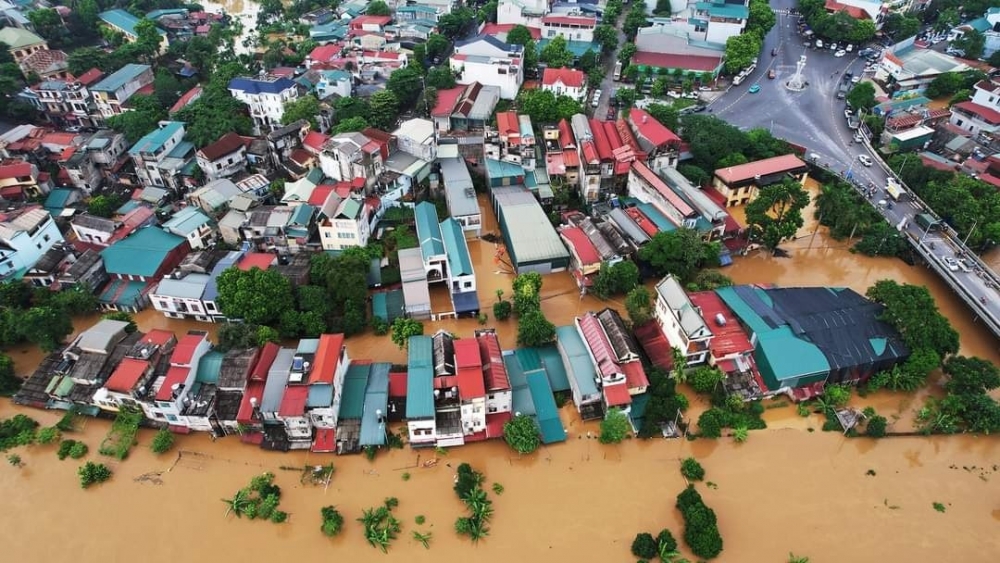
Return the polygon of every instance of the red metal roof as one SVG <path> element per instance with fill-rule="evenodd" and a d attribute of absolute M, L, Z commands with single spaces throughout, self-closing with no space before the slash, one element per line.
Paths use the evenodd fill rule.
<path fill-rule="evenodd" d="M 329 136 L 316 131 L 310 131 L 303 140 L 303 145 L 308 148 L 313 150 L 315 152 L 320 152 L 324 144 L 329 140 Z"/>
<path fill-rule="evenodd" d="M 574 252 L 580 261 L 582 267 L 601 263 L 601 258 L 599 252 L 584 232 L 578 227 L 569 226 L 560 228 L 559 232 L 567 244 L 573 247 Z"/>
<path fill-rule="evenodd" d="M 438 91 L 437 96 L 436 104 L 431 112 L 431 117 L 449 117 L 453 112 L 456 103 L 465 90 L 465 86 L 457 86 L 457 87 Z"/>
<path fill-rule="evenodd" d="M 596 361 L 602 377 L 612 376 L 622 372 L 616 361 L 615 353 L 599 320 L 593 313 L 588 313 L 577 319 L 581 332 L 594 360 Z"/>
<path fill-rule="evenodd" d="M 265 387 L 265 382 L 253 380 L 248 383 L 245 389 L 240 405 L 236 419 L 238 423 L 248 425 L 254 423 L 253 414 L 253 398 L 259 406 Z"/>
<path fill-rule="evenodd" d="M 640 210 L 636 207 L 627 207 L 624 212 L 645 232 L 651 237 L 657 234 L 659 230 L 655 224 Z"/>
<path fill-rule="evenodd" d="M 464 338 L 454 341 L 454 347 L 459 393 L 462 400 L 468 400 L 485 397 L 485 388 L 483 372 L 483 365 L 478 342 L 471 338 Z"/>
<path fill-rule="evenodd" d="M 626 380 L 626 386 L 630 389 L 635 389 L 648 387 L 649 381 L 646 373 L 640 361 L 633 361 L 621 364 Z"/>
<path fill-rule="evenodd" d="M 317 428 L 314 440 L 310 449 L 312 452 L 321 453 L 328 453 L 336 451 L 336 430 L 328 428 Z"/>
<path fill-rule="evenodd" d="M 175 366 L 169 368 L 162 384 L 155 396 L 155 400 L 160 401 L 170 401 L 172 397 L 172 388 L 174 384 L 184 384 L 192 368 L 185 366 Z"/>
<path fill-rule="evenodd" d="M 236 132 L 228 132 L 216 141 L 204 147 L 199 151 L 203 157 L 210 161 L 214 161 L 238 151 L 244 144 L 242 139 Z"/>
<path fill-rule="evenodd" d="M 271 342 L 267 342 L 263 347 L 257 361 L 250 373 L 249 381 L 254 381 L 265 382 L 268 376 L 270 368 L 273 363 L 280 348 L 278 344 Z"/>
<path fill-rule="evenodd" d="M 399 398 L 403 398 L 407 396 L 407 372 L 391 372 L 389 375 L 389 389 L 388 391 L 389 397 Z"/>
<path fill-rule="evenodd" d="M 723 358 L 735 355 L 751 353 L 754 349 L 748 336 L 731 310 L 714 291 L 688 293 L 690 301 L 701 310 L 701 315 L 714 335 L 710 343 L 710 349 L 713 356 L 717 358 Z M 717 320 L 718 315 L 722 315 L 725 324 L 720 325 Z"/>
<path fill-rule="evenodd" d="M 190 332 L 182 337 L 175 348 L 170 360 L 172 365 L 186 366 L 190 364 L 197 348 L 206 338 L 205 333 L 196 333 Z"/>
<path fill-rule="evenodd" d="M 866 11 L 858 7 L 840 3 L 835 0 L 826 0 L 825 9 L 829 12 L 833 13 L 843 11 L 845 12 L 853 18 L 858 19 L 871 19 Z"/>
<path fill-rule="evenodd" d="M 203 91 L 201 86 L 195 86 L 182 95 L 174 105 L 170 107 L 169 114 L 176 113 L 201 97 Z"/>
<path fill-rule="evenodd" d="M 623 146 L 616 123 L 613 121 L 598 122 L 604 127 L 605 134 L 613 152 Z"/>
<path fill-rule="evenodd" d="M 1000 112 L 988 107 L 977 104 L 971 101 L 966 101 L 954 105 L 953 108 L 961 110 L 973 115 L 992 125 L 1000 124 Z"/>
<path fill-rule="evenodd" d="M 552 86 L 560 82 L 565 86 L 569 87 L 578 88 L 582 87 L 585 81 L 586 76 L 584 72 L 578 70 L 566 68 L 546 68 L 543 73 L 542 82 L 543 85 Z"/>
<path fill-rule="evenodd" d="M 92 83 L 100 79 L 104 74 L 100 69 L 96 68 L 92 68 L 84 73 L 77 77 L 77 81 L 83 85 L 88 86 Z"/>
<path fill-rule="evenodd" d="M 376 24 L 381 26 L 389 24 L 392 20 L 392 16 L 362 15 L 351 20 L 351 27 L 356 29 L 365 24 Z"/>
<path fill-rule="evenodd" d="M 32 169 L 30 163 L 26 162 L 20 162 L 20 163 L 4 165 L 0 166 L 0 179 L 7 179 L 31 176 Z"/>
<path fill-rule="evenodd" d="M 628 388 L 625 384 L 621 383 L 606 385 L 603 386 L 603 391 L 605 402 L 608 407 L 620 407 L 631 404 L 631 397 L 629 393 Z"/>
<path fill-rule="evenodd" d="M 583 155 L 583 161 L 589 164 L 598 164 L 600 159 L 599 158 L 597 150 L 593 142 L 588 140 L 589 141 L 582 141 L 581 148 Z"/>
<path fill-rule="evenodd" d="M 265 271 L 276 262 L 276 255 L 269 253 L 251 252 L 244 255 L 237 264 L 237 268 L 243 271 L 249 271 L 255 267 Z"/>
<path fill-rule="evenodd" d="M 632 163 L 632 170 L 641 177 L 649 184 L 672 206 L 683 216 L 687 217 L 693 215 L 694 211 L 687 202 L 682 199 L 658 176 L 654 173 L 642 162 L 637 161 Z"/>
<path fill-rule="evenodd" d="M 486 415 L 486 434 L 488 439 L 501 438 L 505 435 L 503 431 L 505 423 L 512 419 L 512 412 L 501 412 L 499 413 L 490 413 Z"/>
<path fill-rule="evenodd" d="M 608 161 L 613 160 L 612 148 L 604 129 L 602 122 L 595 119 L 590 119 L 589 123 L 593 137 L 593 141 L 596 147 L 598 155 L 602 161 Z"/>
<path fill-rule="evenodd" d="M 806 164 L 794 154 L 788 154 L 730 167 L 715 170 L 715 174 L 723 183 L 730 184 L 756 178 L 758 176 L 764 176 L 807 168 Z"/>
<path fill-rule="evenodd" d="M 546 154 L 546 171 L 551 176 L 563 176 L 566 172 L 566 168 L 564 158 L 562 153 L 557 152 L 555 153 L 550 153 Z"/>
<path fill-rule="evenodd" d="M 563 151 L 563 161 L 565 166 L 567 170 L 574 169 L 578 168 L 580 164 L 579 154 L 575 148 L 568 148 Z"/>
<path fill-rule="evenodd" d="M 500 34 L 505 34 L 510 32 L 517 24 L 499 24 L 491 23 L 489 24 L 485 24 L 480 33 L 482 35 L 489 35 L 494 36 Z M 527 27 L 531 35 L 532 39 L 537 40 L 541 39 L 541 31 L 539 28 Z"/>
<path fill-rule="evenodd" d="M 328 62 L 333 59 L 338 57 L 343 48 L 339 45 L 334 43 L 321 46 L 314 48 L 309 54 L 308 59 L 315 62 Z"/>
<path fill-rule="evenodd" d="M 637 108 L 631 108 L 629 114 L 629 118 L 638 135 L 642 137 L 656 147 L 662 147 L 674 144 L 680 144 L 681 138 L 654 118 L 645 110 Z"/>
<path fill-rule="evenodd" d="M 995 187 L 1000 188 L 1000 178 L 996 177 L 989 173 L 985 173 L 978 176 L 978 179 L 987 183 Z"/>
<path fill-rule="evenodd" d="M 506 137 L 519 137 L 519 123 L 517 113 L 513 111 L 509 111 L 505 112 L 499 112 L 496 114 L 497 128 L 500 135 Z"/>
<path fill-rule="evenodd" d="M 144 335 L 140 342 L 147 343 L 159 346 L 164 346 L 174 338 L 174 333 L 170 331 L 161 329 L 154 329 Z"/>
<path fill-rule="evenodd" d="M 319 339 L 317 350 L 314 357 L 314 364 L 309 377 L 309 384 L 323 383 L 328 384 L 333 384 L 335 374 L 338 368 L 341 355 L 344 344 L 344 336 L 341 332 L 336 334 L 322 334 Z"/>
<path fill-rule="evenodd" d="M 558 123 L 560 148 L 564 149 L 576 146 L 575 139 L 570 125 L 566 119 L 563 119 Z"/>
<path fill-rule="evenodd" d="M 503 359 L 502 352 L 495 333 L 483 333 L 477 337 L 483 366 L 485 384 L 485 388 L 491 391 L 512 389 Z"/>
<path fill-rule="evenodd" d="M 287 386 L 278 410 L 279 417 L 299 417 L 304 415 L 309 391 L 309 387 L 304 385 Z"/>
<path fill-rule="evenodd" d="M 655 319 L 643 325 L 634 328 L 634 332 L 640 344 L 646 352 L 653 366 L 668 370 L 672 369 L 673 363 L 672 348 L 666 339 Z"/>
<path fill-rule="evenodd" d="M 335 191 L 336 186 L 327 184 L 316 186 L 307 201 L 311 205 L 318 208 L 323 206 L 329 195 Z"/>
<path fill-rule="evenodd" d="M 105 386 L 108 390 L 122 393 L 127 393 L 131 391 L 149 367 L 149 361 L 126 357 L 121 361 L 105 384 Z"/>
<path fill-rule="evenodd" d="M 679 68 L 688 71 L 711 72 L 718 68 L 721 62 L 721 56 L 707 56 L 685 55 L 665 54 L 639 51 L 635 53 L 632 59 L 633 64 L 648 66 L 656 68 L 674 69 Z"/>

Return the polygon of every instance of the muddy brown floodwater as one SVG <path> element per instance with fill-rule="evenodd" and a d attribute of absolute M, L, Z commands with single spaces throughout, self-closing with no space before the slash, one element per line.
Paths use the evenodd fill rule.
<path fill-rule="evenodd" d="M 1000 550 L 1000 451 L 997 438 L 968 436 L 853 439 L 818 431 L 822 423 L 816 416 L 801 417 L 781 400 L 767 403 L 768 430 L 756 432 L 741 446 L 729 440 L 630 440 L 617 447 L 597 443 L 598 425 L 579 421 L 571 405 L 561 411 L 569 440 L 519 459 L 502 443 L 483 443 L 452 449 L 432 468 L 423 467 L 434 451 L 394 450 L 370 462 L 361 457 L 265 452 L 229 438 L 213 441 L 206 435 L 179 436 L 177 451 L 157 457 L 148 450 L 151 434 L 144 431 L 130 458 L 114 463 L 95 453 L 110 423 L 89 418 L 76 437 L 90 445 L 91 457 L 109 464 L 116 473 L 111 481 L 86 492 L 77 487 L 76 460 L 57 461 L 54 446 L 21 447 L 22 469 L 0 465 L 0 529 L 5 530 L 4 561 L 92 563 L 137 558 L 147 561 L 317 560 L 326 556 L 346 561 L 481 562 L 536 561 L 630 561 L 629 546 L 635 533 L 670 528 L 678 538 L 684 530 L 673 500 L 685 485 L 678 471 L 678 460 L 692 455 L 701 461 L 713 486 L 699 486 L 708 505 L 716 511 L 726 548 L 718 560 L 749 563 L 786 561 L 790 551 L 815 561 L 995 561 Z M 940 308 L 960 333 L 962 351 L 1000 363 L 996 340 L 929 270 L 890 259 L 873 259 L 849 253 L 848 244 L 831 240 L 809 220 L 797 240 L 785 246 L 791 257 L 778 259 L 761 253 L 739 260 L 724 272 L 739 283 L 848 286 L 860 292 L 885 277 L 928 287 Z M 451 489 L 455 466 L 466 461 L 506 488 L 502 496 L 493 495 L 496 511 L 489 537 L 476 547 L 456 536 L 452 524 L 464 511 Z M 292 515 L 284 526 L 225 517 L 223 502 L 256 473 L 273 470 L 284 493 L 281 507 Z M 586 311 L 623 305 L 580 296 L 569 274 L 545 276 L 542 304 L 546 315 L 558 325 Z M 356 517 L 388 496 L 398 497 L 403 530 L 386 557 L 367 545 Z M 896 432 L 912 430 L 913 413 L 926 395 L 940 393 L 937 376 L 917 395 L 876 393 L 854 403 L 875 406 Z M 483 309 L 490 312 L 497 288 L 509 293 L 511 277 L 494 259 L 494 245 L 476 240 L 470 244 Z M 406 354 L 371 334 L 348 339 L 350 356 L 404 363 Z M 301 485 L 299 472 L 280 469 L 331 462 L 337 467 L 329 488 Z M 168 320 L 150 309 L 137 317 L 141 329 L 214 330 L 214 325 Z M 320 534 L 319 508 L 335 504 L 347 519 L 343 534 L 331 541 Z M 474 319 L 428 323 L 428 332 L 444 329 L 465 337 L 479 326 Z M 22 411 L 47 425 L 56 422 L 59 413 L 22 409 L 2 401 L 0 419 Z M 37 350 L 11 350 L 19 373 L 30 373 L 41 357 Z M 515 346 L 514 322 L 494 323 L 506 348 Z M 411 539 L 414 530 L 433 532 L 429 551 Z M 690 414 L 693 418 L 706 405 L 696 397 Z M 486 213 L 485 231 L 497 231 L 491 213 Z M 76 322 L 79 329 L 92 324 L 97 317 Z M 413 523 L 417 514 L 427 517 L 424 526 Z M 932 508 L 936 501 L 945 505 L 944 514 Z"/>

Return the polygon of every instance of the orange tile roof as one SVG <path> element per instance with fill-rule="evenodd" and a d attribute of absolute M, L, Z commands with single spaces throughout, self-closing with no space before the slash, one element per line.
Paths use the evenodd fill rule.
<path fill-rule="evenodd" d="M 344 342 L 344 335 L 340 333 L 336 334 L 321 334 L 314 358 L 314 364 L 309 377 L 309 384 L 323 383 L 328 384 L 333 384 L 335 374 L 338 368 Z"/>
<path fill-rule="evenodd" d="M 129 393 L 139 381 L 150 365 L 148 361 L 132 358 L 124 358 L 119 364 L 104 386 L 109 390 L 121 393 Z"/>

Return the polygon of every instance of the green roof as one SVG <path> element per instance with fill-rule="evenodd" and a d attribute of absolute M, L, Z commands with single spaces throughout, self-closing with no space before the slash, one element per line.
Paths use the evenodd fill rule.
<path fill-rule="evenodd" d="M 388 363 L 376 363 L 371 365 L 370 374 L 364 396 L 364 407 L 359 439 L 359 445 L 363 447 L 368 446 L 380 446 L 386 444 L 386 435 L 385 420 L 381 415 L 387 413 L 389 381 L 389 373 L 392 365 Z"/>
<path fill-rule="evenodd" d="M 352 363 L 346 373 L 342 391 L 339 416 L 340 420 L 351 419 L 361 419 L 364 408 L 365 391 L 369 377 L 370 364 L 360 364 Z"/>
<path fill-rule="evenodd" d="M 596 372 L 587 349 L 576 327 L 572 326 L 556 327 L 557 342 L 559 349 L 568 362 L 566 366 L 568 377 L 572 377 L 576 383 L 579 394 L 584 397 L 599 394 L 595 381 Z"/>
<path fill-rule="evenodd" d="M 393 290 L 393 291 L 374 293 L 372 297 L 372 311 L 374 316 L 384 320 L 388 323 L 392 323 L 397 318 L 403 316 L 404 312 L 404 307 L 403 294 L 402 290 Z"/>
<path fill-rule="evenodd" d="M 172 136 L 184 129 L 184 123 L 173 121 L 162 122 L 158 127 L 144 136 L 129 149 L 129 155 L 137 155 L 141 153 L 154 153 L 162 149 Z"/>
<path fill-rule="evenodd" d="M 422 256 L 425 261 L 431 257 L 445 254 L 437 211 L 433 203 L 426 202 L 422 202 L 415 207 L 415 217 L 417 233 Z"/>
<path fill-rule="evenodd" d="M 342 204 L 340 209 L 337 213 L 335 218 L 348 219 L 356 220 L 362 207 L 361 203 L 358 199 L 352 198 L 347 198 Z"/>
<path fill-rule="evenodd" d="M 544 373 L 535 371 L 526 375 L 527 383 L 536 410 L 536 420 L 539 426 L 542 442 L 547 444 L 566 440 L 566 435 L 547 377 Z"/>
<path fill-rule="evenodd" d="M 211 219 L 196 207 L 192 206 L 188 206 L 174 214 L 171 218 L 162 225 L 164 229 L 185 236 L 196 231 L 202 226 L 211 222 Z"/>
<path fill-rule="evenodd" d="M 53 394 L 59 397 L 64 397 L 68 395 L 74 386 L 74 381 L 69 377 L 64 377 L 56 387 L 52 394 Z"/>
<path fill-rule="evenodd" d="M 145 227 L 100 252 L 108 274 L 129 275 L 147 277 L 154 277 L 171 252 L 179 246 L 186 243 L 185 239 L 169 233 L 157 227 Z"/>
<path fill-rule="evenodd" d="M 695 6 L 697 10 L 703 10 L 708 12 L 711 16 L 716 17 L 746 20 L 749 15 L 749 10 L 748 6 L 740 4 L 731 4 L 719 1 L 715 2 L 698 2 Z"/>
<path fill-rule="evenodd" d="M 57 214 L 65 207 L 70 197 L 74 192 L 74 190 L 69 188 L 56 188 L 51 191 L 45 200 L 44 207 L 52 213 Z"/>
<path fill-rule="evenodd" d="M 541 347 L 536 349 L 547 374 L 551 388 L 554 392 L 565 391 L 570 389 L 567 372 L 557 348 L 553 345 Z"/>
<path fill-rule="evenodd" d="M 91 87 L 89 91 L 108 92 L 114 92 L 129 82 L 135 79 L 143 73 L 152 68 L 147 65 L 130 63 L 120 69 Z"/>
<path fill-rule="evenodd" d="M 454 218 L 448 218 L 441 222 L 440 227 L 442 237 L 447 255 L 449 272 L 454 275 L 474 275 L 474 272 L 469 253 L 468 247 L 462 227 Z"/>
<path fill-rule="evenodd" d="M 6 27 L 0 30 L 0 41 L 6 44 L 12 49 L 16 49 L 44 42 L 44 39 L 32 32 L 27 30 L 15 27 Z"/>
<path fill-rule="evenodd" d="M 787 325 L 765 332 L 758 332 L 758 341 L 754 356 L 768 389 L 776 390 L 782 387 L 797 387 L 814 379 L 825 380 L 830 368 L 828 361 L 819 348 L 813 344 L 796 336 Z"/>
<path fill-rule="evenodd" d="M 770 326 L 742 299 L 736 293 L 734 287 L 723 287 L 715 290 L 717 294 L 744 324 L 748 326 L 751 332 L 750 336 L 754 333 L 759 333 L 772 330 Z M 756 291 L 762 298 L 766 298 L 766 293 L 758 288 Z"/>
<path fill-rule="evenodd" d="M 433 394 L 433 374 L 432 341 L 431 336 L 414 336 L 409 339 L 408 346 L 408 365 L 407 386 L 406 419 L 431 418 L 435 413 Z"/>
<path fill-rule="evenodd" d="M 515 354 L 504 355 L 503 359 L 510 383 L 512 392 L 512 411 L 527 416 L 535 417 L 535 408 L 524 370 Z"/>
<path fill-rule="evenodd" d="M 596 53 L 600 53 L 601 49 L 600 45 L 596 43 L 589 43 L 584 41 L 568 40 L 566 42 L 567 50 L 572 53 L 575 57 L 582 57 L 588 50 L 592 50 Z M 537 40 L 538 48 L 537 46 L 538 52 L 541 52 L 551 39 L 545 38 Z"/>
<path fill-rule="evenodd" d="M 196 381 L 208 384 L 217 384 L 219 377 L 223 360 L 225 355 L 224 353 L 212 350 L 206 353 L 202 356 L 199 362 L 196 374 Z"/>

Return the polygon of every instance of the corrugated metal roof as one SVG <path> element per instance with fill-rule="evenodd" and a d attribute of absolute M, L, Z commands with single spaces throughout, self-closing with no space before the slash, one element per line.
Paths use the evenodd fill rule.
<path fill-rule="evenodd" d="M 505 231 L 512 247 L 508 250 L 511 256 L 519 263 L 540 262 L 550 260 L 569 259 L 569 254 L 541 206 L 530 192 L 525 189 L 515 190 L 496 189 L 494 193 L 502 218 L 501 226 Z"/>
<path fill-rule="evenodd" d="M 260 405 L 260 411 L 265 412 L 276 413 L 279 409 L 287 382 L 289 377 L 290 369 L 295 352 L 293 348 L 281 348 L 278 352 L 268 371 L 267 379 L 262 399 Z"/>
<path fill-rule="evenodd" d="M 415 336 L 410 338 L 408 345 L 408 365 L 407 388 L 406 418 L 411 419 L 434 417 L 433 384 L 433 367 L 432 340 L 430 336 Z"/>
<path fill-rule="evenodd" d="M 568 377 L 573 379 L 576 383 L 576 387 L 582 396 L 596 395 L 598 391 L 595 381 L 596 371 L 591 360 L 585 344 L 575 326 L 556 327 L 557 343 L 560 350 L 567 362 L 566 368 Z"/>
<path fill-rule="evenodd" d="M 186 240 L 156 227 L 145 227 L 100 252 L 109 274 L 132 275 L 147 277 L 154 276 L 169 253 L 182 244 L 186 244 Z"/>
<path fill-rule="evenodd" d="M 386 443 L 385 416 L 387 415 L 390 363 L 376 363 L 371 365 L 369 376 L 364 398 L 364 406 L 359 441 L 359 446 L 380 446 Z"/>
<path fill-rule="evenodd" d="M 481 213 L 470 173 L 464 159 L 458 158 L 439 158 L 445 194 L 449 211 L 452 216 L 460 216 L 473 215 Z"/>
<path fill-rule="evenodd" d="M 340 420 L 353 419 L 361 419 L 363 414 L 365 398 L 365 390 L 367 385 L 370 369 L 370 364 L 360 364 L 354 363 L 347 370 L 341 394 L 341 400 L 339 416 Z"/>
<path fill-rule="evenodd" d="M 225 354 L 214 350 L 206 353 L 202 356 L 199 362 L 196 374 L 196 381 L 202 383 L 217 384 L 219 380 L 222 364 Z"/>
<path fill-rule="evenodd" d="M 439 225 L 447 256 L 449 271 L 451 275 L 474 275 L 474 270 L 472 265 L 468 247 L 461 225 L 453 218 L 448 217 Z"/>
<path fill-rule="evenodd" d="M 558 409 L 555 403 L 553 393 L 545 374 L 540 372 L 534 372 L 526 375 L 527 384 L 535 407 L 536 416 L 543 443 L 549 444 L 566 440 L 566 432 L 559 415 Z"/>
<path fill-rule="evenodd" d="M 566 367 L 563 362 L 558 350 L 554 344 L 542 347 L 536 348 L 540 359 L 548 377 L 552 390 L 556 392 L 569 390 L 570 388 Z"/>
<path fill-rule="evenodd" d="M 422 202 L 415 207 L 415 216 L 416 228 L 422 256 L 425 261 L 429 260 L 431 257 L 443 255 L 445 252 L 440 230 L 440 226 L 437 212 L 434 204 L 427 202 Z"/>

